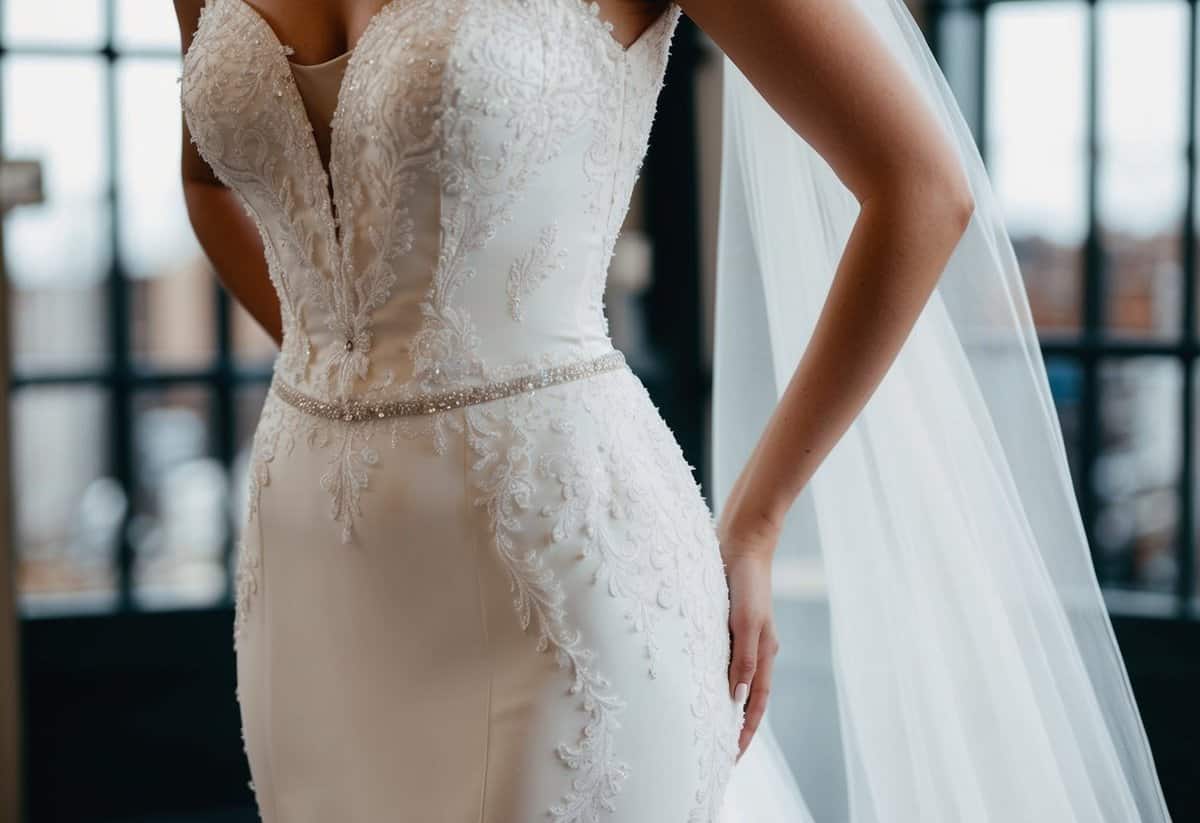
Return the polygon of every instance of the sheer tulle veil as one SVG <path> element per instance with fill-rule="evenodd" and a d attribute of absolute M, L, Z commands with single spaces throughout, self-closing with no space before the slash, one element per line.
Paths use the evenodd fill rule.
<path fill-rule="evenodd" d="M 1158 823 L 1169 819 L 1136 705 L 1096 580 L 1072 487 L 1061 435 L 1016 259 L 977 148 L 942 73 L 902 0 L 852 0 L 872 21 L 956 145 L 975 197 L 975 214 L 910 337 L 878 390 L 812 479 L 792 513 L 777 557 L 818 554 L 822 573 L 815 600 L 828 609 L 830 719 L 787 747 L 801 784 L 793 783 L 768 719 L 734 771 L 723 823 L 777 823 L 809 820 L 805 800 L 820 823 L 972 823 L 1020 821 Z M 721 505 L 802 353 L 857 213 L 858 203 L 818 154 L 790 129 L 726 58 L 715 346 L 713 433 L 714 502 Z M 804 774 L 828 774 L 834 760 L 838 779 L 805 780 Z M 795 687 L 776 675 L 775 695 Z"/>

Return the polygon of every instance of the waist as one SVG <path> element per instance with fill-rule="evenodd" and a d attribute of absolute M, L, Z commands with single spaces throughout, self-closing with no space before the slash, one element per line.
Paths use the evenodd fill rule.
<path fill-rule="evenodd" d="M 354 399 L 338 402 L 313 397 L 290 385 L 276 373 L 270 388 L 283 401 L 305 413 L 326 419 L 353 422 L 402 416 L 425 415 L 490 401 L 627 367 L 623 353 L 615 350 L 599 356 L 539 369 L 517 377 L 395 399 L 377 401 Z"/>

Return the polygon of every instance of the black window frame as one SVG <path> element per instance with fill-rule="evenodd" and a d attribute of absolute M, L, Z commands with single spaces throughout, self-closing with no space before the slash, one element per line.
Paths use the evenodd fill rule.
<path fill-rule="evenodd" d="M 238 452 L 239 394 L 248 387 L 265 388 L 270 382 L 271 362 L 248 365 L 239 361 L 234 349 L 234 303 L 215 276 L 212 284 L 214 357 L 206 367 L 186 369 L 157 367 L 134 358 L 132 334 L 132 282 L 121 253 L 120 137 L 132 125 L 119 120 L 118 66 L 123 59 L 149 59 L 181 63 L 179 48 L 123 48 L 117 41 L 116 0 L 102 0 L 105 26 L 99 47 L 9 43 L 0 18 L 0 73 L 9 57 L 86 57 L 103 59 L 107 153 L 110 263 L 105 276 L 106 332 L 110 355 L 107 364 L 96 368 L 15 372 L 9 376 L 10 403 L 28 389 L 51 387 L 97 387 L 108 392 L 109 473 L 132 501 L 140 482 L 135 454 L 136 400 L 142 392 L 176 388 L 204 390 L 212 400 L 208 421 L 213 455 L 232 479 Z M 692 465 L 703 465 L 704 433 L 702 416 L 696 413 L 708 396 L 710 378 L 702 359 L 702 345 L 693 88 L 695 67 L 702 58 L 695 27 L 685 17 L 677 32 L 643 173 L 646 229 L 656 240 L 653 254 L 654 284 L 643 300 L 650 337 L 650 360 L 636 369 Z M 140 604 L 135 590 L 135 551 L 129 528 L 133 513 L 130 505 L 120 528 L 116 556 L 116 601 L 111 608 L 84 612 L 101 617 L 165 610 Z M 242 490 L 231 485 L 223 513 L 229 524 L 221 555 L 225 589 L 218 600 L 198 606 L 182 605 L 173 610 L 232 610 L 236 587 L 232 566 L 238 535 L 234 511 Z M 4 123 L 4 99 L 0 94 L 0 134 Z"/>
<path fill-rule="evenodd" d="M 93 368 L 14 371 L 9 376 L 10 402 L 16 401 L 25 390 L 50 387 L 96 387 L 108 393 L 107 435 L 109 471 L 131 501 L 140 482 L 135 454 L 136 401 L 142 392 L 177 388 L 200 389 L 212 399 L 208 418 L 211 453 L 231 477 L 237 455 L 238 393 L 243 387 L 268 385 L 271 364 L 243 365 L 234 354 L 232 300 L 214 276 L 209 298 L 213 301 L 213 358 L 204 368 L 161 367 L 135 359 L 132 338 L 132 283 L 121 250 L 120 140 L 124 130 L 133 126 L 120 120 L 118 72 L 122 60 L 158 60 L 179 66 L 182 58 L 178 48 L 124 47 L 117 42 L 116 0 L 102 0 L 103 33 L 98 47 L 46 44 L 10 44 L 0 19 L 0 72 L 6 71 L 9 57 L 70 58 L 99 58 L 103 64 L 105 102 L 102 108 L 107 141 L 105 202 L 110 216 L 108 229 L 110 257 L 104 280 L 108 356 L 106 364 Z M 138 604 L 134 575 L 135 552 L 129 526 L 134 513 L 129 505 L 118 533 L 115 570 L 116 600 L 112 607 L 94 611 L 101 616 L 143 611 L 162 611 Z M 224 584 L 220 598 L 197 608 L 233 608 L 235 583 L 230 571 L 237 537 L 234 528 L 227 529 L 221 556 Z M 231 525 L 238 489 L 231 489 L 225 500 L 224 516 Z M 0 130 L 6 114 L 3 98 L 0 94 Z M 165 111 L 163 117 L 179 116 Z"/>
<path fill-rule="evenodd" d="M 1096 463 L 1101 451 L 1101 365 L 1149 356 L 1173 360 L 1181 367 L 1181 461 L 1178 483 L 1179 515 L 1174 547 L 1177 571 L 1170 614 L 1157 615 L 1191 621 L 1200 617 L 1196 588 L 1195 521 L 1195 405 L 1197 355 L 1200 351 L 1196 322 L 1197 30 L 1197 0 L 1177 0 L 1187 6 L 1185 163 L 1187 176 L 1181 231 L 1181 327 L 1177 340 L 1125 339 L 1109 334 L 1105 316 L 1108 279 L 1099 212 L 1099 174 L 1102 156 L 1099 115 L 1101 45 L 1097 19 L 1099 7 L 1136 4 L 1136 0 L 1074 0 L 1086 7 L 1085 72 L 1086 161 L 1085 186 L 1087 225 L 1083 248 L 1080 328 L 1077 335 L 1039 334 L 1043 356 L 1074 364 L 1081 374 L 1079 436 L 1077 442 L 1076 492 L 1087 537 L 1095 558 L 1095 524 L 1100 505 L 1096 487 Z M 927 0 L 924 4 L 926 36 L 933 54 L 943 63 L 942 23 L 951 15 L 970 14 L 976 37 L 970 82 L 975 102 L 971 127 L 984 163 L 988 163 L 987 116 L 988 12 L 998 6 L 1049 4 L 1057 0 Z M 1110 591 L 1121 589 L 1097 567 L 1101 587 Z"/>

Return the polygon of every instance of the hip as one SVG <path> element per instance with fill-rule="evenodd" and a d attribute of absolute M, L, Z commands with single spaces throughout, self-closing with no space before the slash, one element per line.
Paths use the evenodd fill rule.
<path fill-rule="evenodd" d="M 254 520 L 266 500 L 292 517 L 333 520 L 343 543 L 351 543 L 374 511 L 417 501 L 425 518 L 460 517 L 488 505 L 505 507 L 512 525 L 531 530 L 550 528 L 550 539 L 576 521 L 594 531 L 605 518 L 661 535 L 668 532 L 693 544 L 716 545 L 711 511 L 679 445 L 639 378 L 622 365 L 428 413 L 377 415 L 314 414 L 275 391 L 268 393 L 255 430 L 250 460 L 248 520 Z"/>

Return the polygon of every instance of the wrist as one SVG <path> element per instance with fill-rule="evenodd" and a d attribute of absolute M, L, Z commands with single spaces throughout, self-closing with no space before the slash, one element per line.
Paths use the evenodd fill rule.
<path fill-rule="evenodd" d="M 769 564 L 774 552 L 782 530 L 782 523 L 763 511 L 733 511 L 723 518 L 718 533 L 721 557 L 727 561 L 749 558 L 761 561 Z"/>

